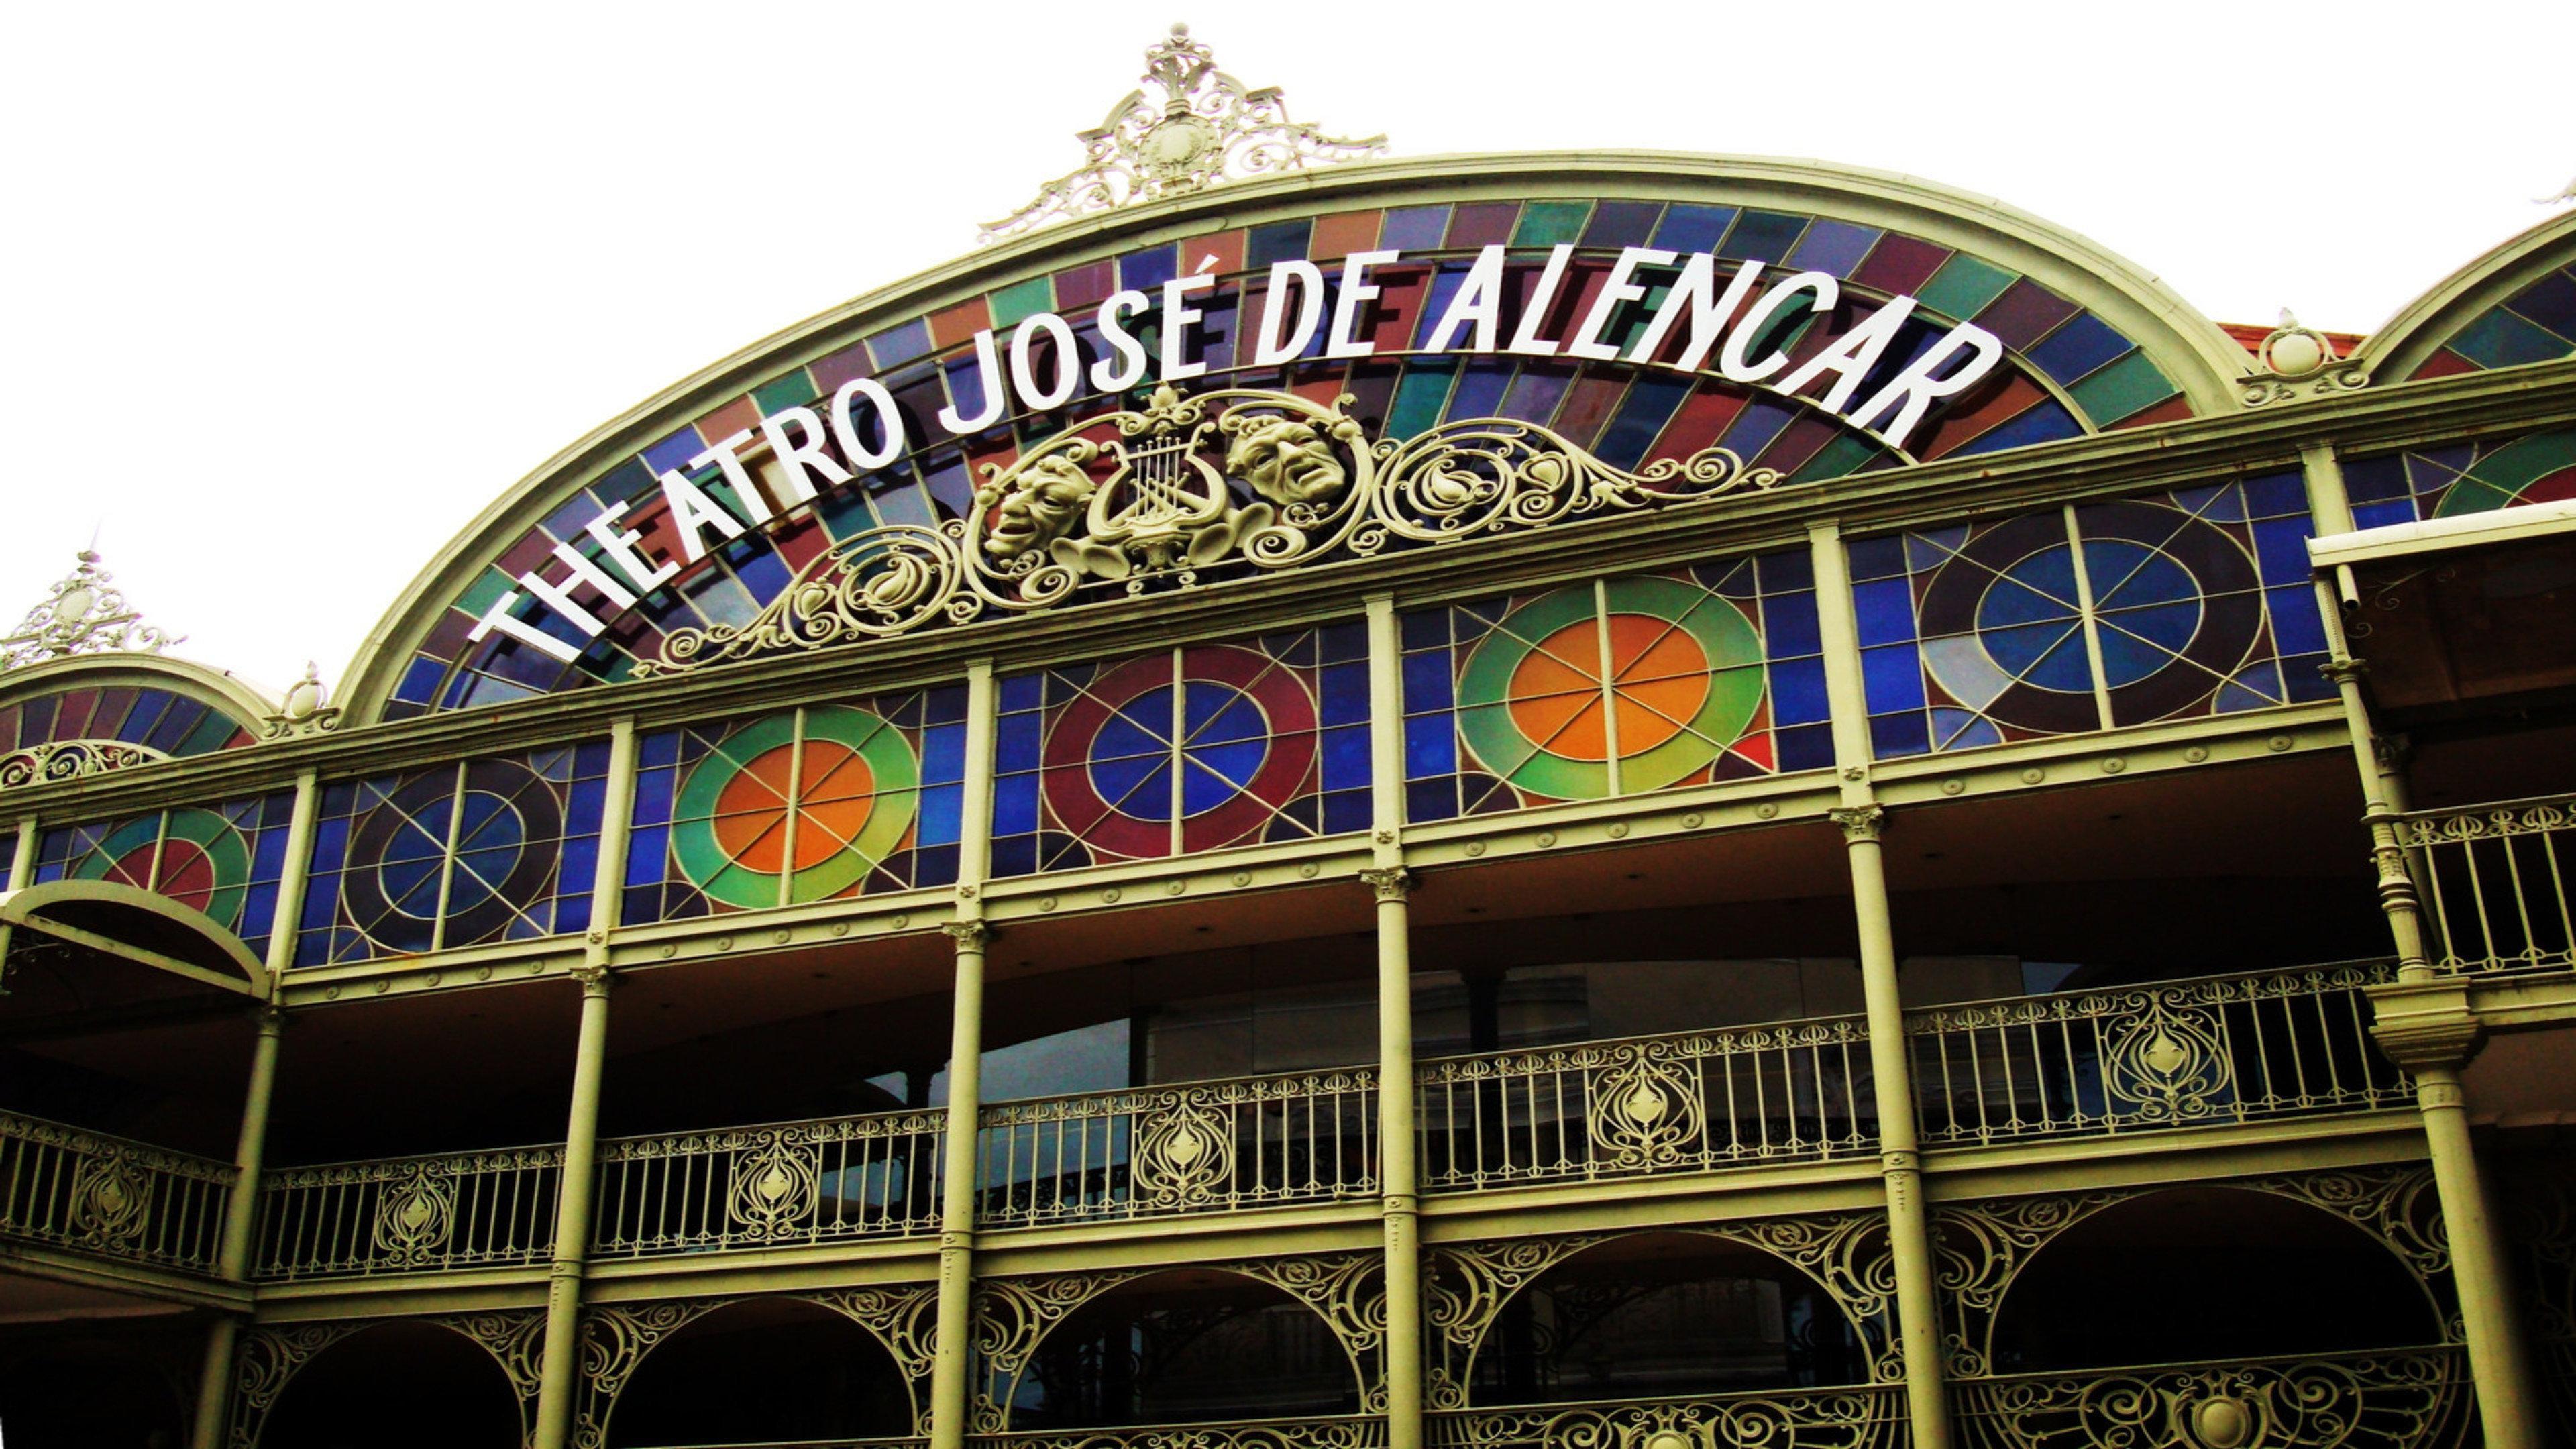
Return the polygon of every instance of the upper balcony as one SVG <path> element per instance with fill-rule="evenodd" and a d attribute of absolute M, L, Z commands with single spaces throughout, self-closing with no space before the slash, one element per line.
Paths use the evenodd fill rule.
<path fill-rule="evenodd" d="M 1962 1003 L 1911 1013 L 1906 1028 L 1923 1141 L 1935 1169 L 1984 1149 L 2084 1142 L 2408 1108 L 2412 1088 L 2372 1043 L 2366 987 L 2392 979 L 2388 964 L 2364 963 Z M 1639 1180 L 1746 1174 L 1875 1157 L 1878 1147 L 1866 1031 L 1857 1016 L 1831 1017 L 1440 1057 L 1419 1063 L 1414 1086 L 1423 1192 L 1436 1201 L 1531 1188 L 1610 1199 Z M 1380 1191 L 1376 1070 L 1358 1066 L 990 1102 L 980 1112 L 977 1220 L 982 1229 L 1101 1228 L 1173 1217 L 1367 1201 Z M 597 1162 L 594 1262 L 927 1239 L 937 1228 L 944 1113 L 910 1110 L 603 1141 Z M 253 1275 L 274 1282 L 537 1266 L 551 1255 L 562 1150 L 537 1148 L 283 1168 L 266 1175 Z M 19 1119 L 0 1132 L 0 1233 L 203 1271 L 211 1270 L 229 1168 Z"/>

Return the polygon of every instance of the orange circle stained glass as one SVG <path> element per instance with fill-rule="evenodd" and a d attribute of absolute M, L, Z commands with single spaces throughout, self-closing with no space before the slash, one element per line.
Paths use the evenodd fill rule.
<path fill-rule="evenodd" d="M 1512 721 L 1522 734 L 1552 754 L 1583 761 L 1606 761 L 1611 753 L 1609 725 L 1615 723 L 1620 754 L 1633 756 L 1658 747 L 1686 729 L 1708 698 L 1710 665 L 1706 652 L 1682 626 L 1661 617 L 1623 613 L 1610 615 L 1605 624 L 1611 653 L 1606 712 L 1600 668 L 1601 626 L 1588 619 L 1565 625 L 1532 646 L 1513 670 L 1506 693 Z"/>
<path fill-rule="evenodd" d="M 714 825 L 716 840 L 733 862 L 767 876 L 817 867 L 858 838 L 874 809 L 874 780 L 864 758 L 844 744 L 820 739 L 806 743 L 804 767 L 808 775 L 792 813 L 789 805 L 795 746 L 782 744 L 752 759 L 729 779 L 717 796 Z M 794 855 L 792 868 L 784 862 L 792 835 Z M 795 829 L 788 829 L 791 812 L 795 817 Z"/>

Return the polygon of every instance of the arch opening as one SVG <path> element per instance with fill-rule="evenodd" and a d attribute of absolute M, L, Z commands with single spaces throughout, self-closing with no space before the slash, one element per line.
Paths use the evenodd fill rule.
<path fill-rule="evenodd" d="M 856 1322 L 819 1305 L 795 1299 L 760 1299 L 726 1305 L 689 1324 L 644 1357 L 610 1412 L 605 1443 L 611 1448 L 895 1438 L 913 1433 L 910 1392 L 885 1347 Z"/>
<path fill-rule="evenodd" d="M 1188 1269 L 1154 1275 L 1105 1292 L 1073 1312 L 1042 1341 L 1012 1392 L 1009 1413 L 1012 1429 L 1083 1429 L 1217 1421 L 1322 1417 L 1357 1412 L 1360 1392 L 1356 1367 L 1330 1325 L 1312 1309 L 1276 1287 L 1224 1270 Z"/>
<path fill-rule="evenodd" d="M 1857 1330 L 1829 1293 L 1805 1272 L 1765 1251 L 1697 1233 L 1652 1233 L 1616 1239 L 1581 1252 L 1543 1273 L 1502 1306 L 1476 1354 L 1469 1380 L 1470 1401 L 1478 1406 L 1697 1395 L 1861 1383 L 1868 1377 L 1868 1357 Z"/>
<path fill-rule="evenodd" d="M 2362 1230 L 2318 1208 L 2254 1189 L 2194 1186 L 2155 1193 L 2094 1212 L 2047 1244 L 2020 1270 L 1998 1308 L 1994 1326 L 1995 1367 L 1999 1372 L 2044 1371 L 2355 1351 L 2439 1343 L 2441 1327 L 2422 1283 L 2396 1256 Z"/>
<path fill-rule="evenodd" d="M 261 1449 L 453 1449 L 466 1445 L 504 1445 L 517 1442 L 524 1429 L 519 1399 L 508 1377 L 488 1350 L 454 1330 L 428 1322 L 392 1322 L 371 1327 L 324 1350 L 286 1385 L 256 1440 Z"/>

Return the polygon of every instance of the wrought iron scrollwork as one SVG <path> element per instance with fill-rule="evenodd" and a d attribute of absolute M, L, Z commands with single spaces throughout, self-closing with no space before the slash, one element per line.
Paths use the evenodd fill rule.
<path fill-rule="evenodd" d="M 0 755 L 0 790 L 40 782 L 50 783 L 106 773 L 168 758 L 164 753 L 147 746 L 112 740 L 75 739 L 39 743 Z"/>
<path fill-rule="evenodd" d="M 653 1347 L 696 1320 L 736 1300 L 719 1298 L 655 1303 L 643 1306 L 595 1305 L 583 1311 L 582 1356 L 583 1391 L 572 1442 L 575 1449 L 603 1449 L 609 1416 L 620 1394 L 642 1360 Z"/>
<path fill-rule="evenodd" d="M 2460 1351 L 2434 1350 L 1997 1378 L 1959 1382 L 1953 1388 L 1957 1426 L 1962 1443 L 1984 1449 L 2123 1449 L 2151 1445 L 2198 1449 L 2425 1449 L 2461 1443 L 2471 1397 Z"/>
<path fill-rule="evenodd" d="M 1277 390 L 1219 389 L 1188 397 L 1163 384 L 1144 406 L 1088 419 L 1030 448 L 1007 467 L 989 467 L 967 516 L 935 525 L 891 524 L 842 540 L 808 565 L 750 622 L 677 629 L 638 674 L 667 674 L 784 651 L 811 650 L 1071 602 L 1087 588 L 1133 593 L 1199 585 L 1221 567 L 1264 571 L 1671 506 L 1780 485 L 1783 476 L 1717 448 L 1631 470 L 1608 464 L 1544 425 L 1497 418 L 1452 421 L 1408 440 L 1370 442 L 1343 397 L 1328 405 Z"/>
<path fill-rule="evenodd" d="M 925 1391 L 936 1354 L 936 1309 L 938 1290 L 934 1283 L 896 1287 L 857 1289 L 812 1294 L 812 1300 L 857 1322 L 887 1350 L 907 1388 L 916 1435 L 929 1433 L 929 1408 Z"/>
<path fill-rule="evenodd" d="M 1891 1385 L 1844 1389 L 1793 1390 L 1684 1399 L 1523 1407 L 1435 1413 L 1427 1418 L 1424 1438 L 1437 1449 L 1739 1449 L 1890 1449 L 1905 1442 L 1902 1396 Z"/>
<path fill-rule="evenodd" d="M 253 1327 L 242 1334 L 237 1351 L 231 1421 L 226 1438 L 231 1449 L 250 1449 L 257 1442 L 263 1421 L 293 1377 L 320 1352 L 368 1325 L 360 1322 L 335 1322 L 284 1327 Z"/>
<path fill-rule="evenodd" d="M 545 1312 L 541 1310 L 501 1310 L 472 1314 L 442 1316 L 430 1320 L 466 1336 L 490 1352 L 511 1383 L 520 1407 L 523 1449 L 534 1443 L 537 1399 L 540 1393 Z"/>

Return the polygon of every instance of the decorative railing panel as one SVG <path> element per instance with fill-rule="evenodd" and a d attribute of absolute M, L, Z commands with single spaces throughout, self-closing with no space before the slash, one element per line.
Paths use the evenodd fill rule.
<path fill-rule="evenodd" d="M 543 1262 L 550 1256 L 563 1151 L 555 1146 L 480 1153 L 313 1166 L 273 1172 L 263 1182 L 261 1225 L 253 1273 L 274 1280 L 420 1272 Z"/>
<path fill-rule="evenodd" d="M 632 1257 L 811 1244 L 936 1232 L 939 1219 L 938 1187 L 944 1134 L 939 1113 L 903 1112 L 700 1133 L 614 1140 L 601 1144 L 593 1252 L 600 1257 Z"/>
<path fill-rule="evenodd" d="M 2389 965 L 2348 965 L 1964 1004 L 1911 1014 L 1906 1028 L 1924 1144 L 1967 1145 L 2045 1137 L 2146 1131 L 2400 1105 L 2412 1101 L 2411 1084 L 2373 1044 L 2364 986 L 2394 978 Z"/>
<path fill-rule="evenodd" d="M 982 1111 L 979 1144 L 980 1224 L 999 1226 L 1263 1207 L 1371 1195 L 1378 1190 L 1376 1071 L 1368 1066 L 1242 1079 L 1170 1085 L 997 1104 Z"/>
<path fill-rule="evenodd" d="M 1961 1445 L 1977 1449 L 2117 1449 L 2159 1445 L 2283 1449 L 2287 1446 L 2333 1446 L 2337 1449 L 2448 1449 L 2473 1443 L 2470 1384 L 2463 1352 L 2454 1347 L 2303 1358 L 2099 1370 L 1956 1381 L 1951 1388 L 1955 1432 Z"/>
<path fill-rule="evenodd" d="M 968 1439 L 980 1449 L 1381 1449 L 1388 1443 L 1385 1421 L 1382 1417 L 1340 1416 L 1311 1418 L 977 1434 Z"/>
<path fill-rule="evenodd" d="M 1862 1018 L 1843 1017 L 1430 1061 L 1416 1072 L 1425 1189 L 1467 1189 L 1819 1160 L 1874 1151 L 1877 1127 L 1868 1087 L 1868 1047 Z"/>
<path fill-rule="evenodd" d="M 2561 796 L 2406 815 L 2395 823 L 2425 910 L 2433 966 L 2451 972 L 2564 970 L 2576 966 L 2576 908 L 2571 908 L 2569 884 L 2576 871 L 2576 796 Z"/>
<path fill-rule="evenodd" d="M 1434 1412 L 1425 1415 L 1424 1442 L 1435 1449 L 1731 1449 L 1735 1446 L 1760 1446 L 1764 1449 L 1891 1449 L 1906 1442 L 1906 1413 L 1900 1384 L 1867 1387 L 1777 1390 L 1670 1399 L 1553 1404 Z"/>
<path fill-rule="evenodd" d="M 235 1174 L 229 1165 L 30 1118 L 0 1114 L 0 1233 L 108 1256 L 206 1272 L 213 1272 Z"/>

